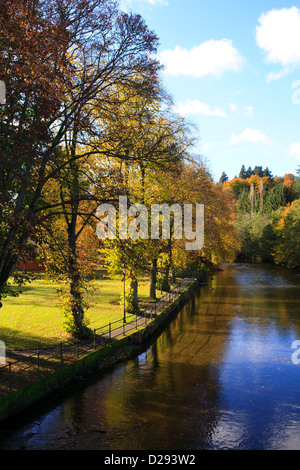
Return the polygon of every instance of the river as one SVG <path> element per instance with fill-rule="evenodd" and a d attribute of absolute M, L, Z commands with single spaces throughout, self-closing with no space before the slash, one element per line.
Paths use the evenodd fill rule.
<path fill-rule="evenodd" d="M 149 349 L 138 357 L 104 375 L 93 374 L 59 396 L 47 400 L 21 416 L 17 417 L 0 429 L 0 449 L 137 450 L 296 450 L 300 449 L 300 348 L 298 355 L 293 343 L 300 340 L 300 276 L 285 269 L 268 265 L 246 264 L 234 264 L 209 277 L 208 287 L 202 287 Z"/>

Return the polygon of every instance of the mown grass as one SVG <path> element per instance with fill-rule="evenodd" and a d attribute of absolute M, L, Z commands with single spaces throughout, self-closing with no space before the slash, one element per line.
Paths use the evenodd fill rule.
<path fill-rule="evenodd" d="M 4 341 L 7 349 L 30 349 L 54 346 L 69 338 L 64 326 L 65 319 L 58 295 L 59 284 L 47 279 L 44 274 L 38 274 L 33 282 L 23 288 L 23 292 L 17 297 L 10 297 L 3 300 L 3 306 L 0 310 L 0 340 Z M 120 297 L 123 291 L 123 282 L 119 279 L 104 278 L 91 281 L 92 292 L 91 305 L 86 314 L 89 328 L 96 329 L 116 320 L 120 320 L 124 316 L 120 302 Z M 143 279 L 139 284 L 139 298 L 141 303 L 149 301 L 149 282 Z"/>

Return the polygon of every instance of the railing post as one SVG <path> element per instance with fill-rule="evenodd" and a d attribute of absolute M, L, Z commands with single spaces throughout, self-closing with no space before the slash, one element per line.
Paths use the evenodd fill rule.
<path fill-rule="evenodd" d="M 61 341 L 60 346 L 60 356 L 61 366 L 63 363 L 63 344 Z"/>
<path fill-rule="evenodd" d="M 39 362 L 40 357 L 40 353 L 38 348 L 37 351 L 37 372 L 39 375 L 40 364 L 40 360 Z"/>
<path fill-rule="evenodd" d="M 94 329 L 94 349 L 96 349 L 96 329 Z"/>
<path fill-rule="evenodd" d="M 11 372 L 12 374 L 11 369 L 11 362 L 8 363 L 9 369 L 9 388 L 10 392 L 12 388 L 12 379 Z"/>
<path fill-rule="evenodd" d="M 109 339 L 111 339 L 111 323 L 109 323 Z"/>

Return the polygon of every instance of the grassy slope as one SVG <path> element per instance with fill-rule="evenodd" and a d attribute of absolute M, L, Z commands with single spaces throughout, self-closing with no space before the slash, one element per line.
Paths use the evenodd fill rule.
<path fill-rule="evenodd" d="M 44 275 L 39 274 L 37 280 L 23 288 L 23 292 L 19 297 L 4 299 L 3 306 L 0 311 L 0 340 L 4 341 L 8 349 L 29 349 L 56 345 L 59 342 L 68 339 L 68 335 L 64 331 L 64 316 L 57 294 L 58 284 L 47 280 Z M 93 281 L 94 291 L 91 306 L 86 315 L 91 329 L 98 328 L 110 322 L 122 319 L 123 313 L 119 302 L 123 289 L 123 281 L 116 279 L 102 279 Z M 149 282 L 139 282 L 139 298 L 143 301 L 149 301 Z"/>

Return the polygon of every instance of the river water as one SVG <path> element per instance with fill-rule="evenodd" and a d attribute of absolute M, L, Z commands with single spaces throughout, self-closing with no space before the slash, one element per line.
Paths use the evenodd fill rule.
<path fill-rule="evenodd" d="M 94 374 L 76 385 L 75 390 L 66 390 L 63 394 L 37 406 L 25 415 L 17 417 L 0 429 L 0 449 L 33 449 L 140 450 L 196 450 L 201 449 L 222 450 L 226 449 L 245 450 L 300 450 L 300 352 L 300 277 L 294 272 L 268 265 L 234 264 L 211 276 L 206 287 L 201 288 L 152 346 L 138 357 L 104 375 Z M 299 341 L 298 349 L 295 349 L 294 341 Z"/>

